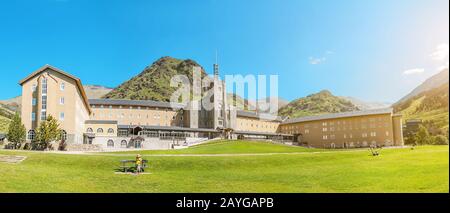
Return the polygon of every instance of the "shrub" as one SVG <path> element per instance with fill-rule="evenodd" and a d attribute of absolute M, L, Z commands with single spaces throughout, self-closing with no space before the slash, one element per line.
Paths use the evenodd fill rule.
<path fill-rule="evenodd" d="M 438 136 L 434 136 L 432 140 L 434 145 L 448 145 L 449 143 L 449 141 L 445 136 L 441 135 L 436 135 Z"/>

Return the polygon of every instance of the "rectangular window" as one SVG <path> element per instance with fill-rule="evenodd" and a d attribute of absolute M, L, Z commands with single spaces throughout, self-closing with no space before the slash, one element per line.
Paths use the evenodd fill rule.
<path fill-rule="evenodd" d="M 47 80 L 48 79 L 44 78 L 42 80 L 42 92 L 43 96 L 45 94 L 47 94 Z"/>
<path fill-rule="evenodd" d="M 65 101 L 64 97 L 61 97 L 60 100 L 60 105 L 64 105 Z"/>
<path fill-rule="evenodd" d="M 61 112 L 59 118 L 60 116 L 60 120 L 64 120 L 65 114 L 64 116 L 64 112 Z"/>
<path fill-rule="evenodd" d="M 43 110 L 47 109 L 47 97 L 48 96 L 44 95 L 42 97 L 42 109 L 45 109 Z"/>
<path fill-rule="evenodd" d="M 32 106 L 36 106 L 37 102 L 36 98 L 33 98 L 32 101 Z"/>
<path fill-rule="evenodd" d="M 36 88 L 36 84 L 33 84 L 32 87 L 32 92 L 35 92 L 37 87 Z"/>
<path fill-rule="evenodd" d="M 323 140 L 327 140 L 328 138 L 328 136 L 327 135 L 323 135 Z"/>
<path fill-rule="evenodd" d="M 35 112 L 32 112 L 31 115 L 31 120 L 34 121 L 36 120 L 36 116 Z"/>
<path fill-rule="evenodd" d="M 46 111 L 41 111 L 41 121 L 47 120 L 46 119 Z"/>

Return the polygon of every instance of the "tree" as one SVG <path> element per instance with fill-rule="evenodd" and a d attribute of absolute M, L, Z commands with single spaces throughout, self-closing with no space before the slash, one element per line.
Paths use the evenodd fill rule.
<path fill-rule="evenodd" d="M 53 118 L 53 116 L 49 115 L 47 119 L 47 120 L 41 122 L 36 132 L 36 140 L 38 147 L 36 148 L 41 149 L 47 149 L 51 148 L 50 143 L 54 141 L 58 141 L 60 139 L 61 135 L 61 130 L 59 129 L 59 125 L 56 119 Z"/>
<path fill-rule="evenodd" d="M 417 144 L 421 145 L 430 144 L 432 143 L 431 138 L 429 133 L 427 129 L 427 128 L 422 125 L 419 128 L 418 132 L 417 132 L 415 137 Z"/>
<path fill-rule="evenodd" d="M 443 135 L 436 135 L 438 136 L 434 136 L 433 139 L 433 144 L 436 145 L 447 145 L 449 144 L 449 140 Z"/>
<path fill-rule="evenodd" d="M 10 122 L 8 131 L 7 136 L 8 141 L 11 143 L 13 148 L 16 149 L 20 148 L 22 143 L 26 140 L 26 130 L 24 125 L 22 124 L 20 115 L 17 112 L 13 117 L 11 122 Z"/>

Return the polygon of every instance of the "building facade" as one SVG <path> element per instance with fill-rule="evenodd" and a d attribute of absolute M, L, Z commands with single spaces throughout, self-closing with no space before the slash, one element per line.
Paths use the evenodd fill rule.
<path fill-rule="evenodd" d="M 84 149 L 84 147 L 93 147 L 97 150 L 122 149 L 166 149 L 198 143 L 212 138 L 239 139 L 251 139 L 285 141 L 290 141 L 306 146 L 326 148 L 342 148 L 363 147 L 372 145 L 385 146 L 403 146 L 403 140 L 401 124 L 401 117 L 393 114 L 391 109 L 364 111 L 289 119 L 277 116 L 269 116 L 254 112 L 238 110 L 233 106 L 227 103 L 225 82 L 219 80 L 219 74 L 218 65 L 214 65 L 214 76 L 210 85 L 201 90 L 212 100 L 213 109 L 205 109 L 199 101 L 192 101 L 186 104 L 141 100 L 87 99 L 80 79 L 50 65 L 46 65 L 19 82 L 22 87 L 22 120 L 28 132 L 27 137 L 29 141 L 34 140 L 36 127 L 50 115 L 57 119 L 63 132 L 63 137 L 71 150 Z"/>
<path fill-rule="evenodd" d="M 393 114 L 392 109 L 387 109 L 383 109 L 351 112 L 314 116 L 305 117 L 290 119 L 284 122 L 281 128 L 281 132 L 294 135 L 295 140 L 300 144 L 307 146 L 326 148 L 349 148 L 375 146 L 403 146 L 403 137 L 401 127 L 401 116 Z"/>

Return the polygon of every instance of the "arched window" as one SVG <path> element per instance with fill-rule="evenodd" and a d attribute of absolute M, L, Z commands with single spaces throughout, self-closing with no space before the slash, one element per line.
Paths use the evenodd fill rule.
<path fill-rule="evenodd" d="M 114 134 L 112 133 L 114 133 L 114 129 L 110 128 L 108 129 L 108 133 Z"/>
<path fill-rule="evenodd" d="M 103 129 L 102 128 L 98 128 L 97 131 L 97 133 L 103 133 Z"/>
<path fill-rule="evenodd" d="M 67 132 L 65 130 L 61 130 L 61 140 L 66 141 L 67 139 Z"/>
<path fill-rule="evenodd" d="M 87 131 L 87 133 L 92 133 L 93 131 L 93 129 L 92 128 L 88 128 Z"/>
<path fill-rule="evenodd" d="M 28 133 L 28 139 L 30 140 L 34 140 L 35 138 L 35 131 L 33 130 L 29 130 Z"/>
<path fill-rule="evenodd" d="M 126 148 L 127 146 L 127 141 L 126 140 L 122 140 L 121 143 L 121 148 Z"/>
<path fill-rule="evenodd" d="M 109 141 L 108 139 L 107 146 L 107 147 L 111 147 L 109 148 L 114 147 L 114 141 L 110 139 Z"/>

